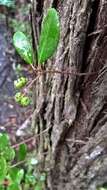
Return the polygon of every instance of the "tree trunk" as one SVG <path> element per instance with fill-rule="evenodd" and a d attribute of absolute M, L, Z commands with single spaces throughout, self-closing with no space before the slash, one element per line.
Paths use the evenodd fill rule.
<path fill-rule="evenodd" d="M 81 190 L 94 190 L 98 187 L 106 184 L 107 180 L 107 104 L 106 100 L 107 90 L 107 13 L 107 0 L 61 0 L 59 1 L 55 0 L 51 1 L 47 0 L 43 1 L 38 0 L 35 8 L 39 7 L 38 11 L 38 15 L 46 11 L 51 5 L 58 10 L 60 16 L 61 30 L 60 42 L 55 56 L 45 64 L 45 70 L 59 70 L 63 73 L 46 73 L 38 76 L 34 88 L 34 112 L 32 122 L 32 130 L 36 133 L 40 133 L 39 144 L 37 148 L 39 157 L 45 164 L 41 166 L 49 170 L 46 190 L 47 189 L 54 190 Z"/>

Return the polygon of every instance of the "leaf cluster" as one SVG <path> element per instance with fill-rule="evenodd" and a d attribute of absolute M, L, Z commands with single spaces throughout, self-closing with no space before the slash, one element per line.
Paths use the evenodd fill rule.
<path fill-rule="evenodd" d="M 37 58 L 36 62 L 39 64 L 43 64 L 49 58 L 52 56 L 56 49 L 59 41 L 60 35 L 60 30 L 59 17 L 57 12 L 54 8 L 50 8 L 47 12 L 47 14 L 43 19 L 41 31 L 39 42 L 37 50 Z M 23 32 L 19 31 L 18 31 L 14 34 L 13 39 L 13 43 L 16 49 L 19 54 L 24 60 L 26 63 L 31 64 L 33 63 L 33 51 L 32 46 L 27 37 Z"/>
<path fill-rule="evenodd" d="M 26 160 L 27 151 L 27 147 L 26 144 L 21 144 L 17 150 L 17 151 L 11 146 L 9 138 L 7 134 L 1 134 L 0 132 L 0 190 L 23 190 L 21 189 L 30 190 L 28 189 L 35 190 L 42 190 L 46 179 L 46 174 L 44 173 L 33 173 L 33 169 L 38 163 L 38 161 L 34 158 L 32 158 L 28 160 Z M 24 169 L 25 168 L 17 167 L 21 164 L 19 163 L 23 163 L 24 161 L 26 164 L 26 168 Z"/>

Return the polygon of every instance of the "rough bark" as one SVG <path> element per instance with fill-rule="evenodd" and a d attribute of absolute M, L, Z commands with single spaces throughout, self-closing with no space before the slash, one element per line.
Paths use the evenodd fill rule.
<path fill-rule="evenodd" d="M 48 0 L 45 0 L 42 11 L 47 10 L 48 6 L 54 5 L 60 13 L 61 35 L 59 46 L 56 54 L 53 59 L 47 62 L 45 69 L 58 70 L 63 72 L 60 74 L 55 74 L 46 73 L 38 77 L 34 89 L 34 102 L 35 108 L 33 116 L 32 130 L 41 132 L 40 139 L 40 146 L 38 147 L 38 151 L 42 156 L 45 151 L 51 149 L 52 161 L 50 169 L 50 173 L 47 184 L 48 188 L 54 190 L 74 190 L 72 189 L 81 190 L 94 190 L 99 186 L 107 182 L 107 128 L 106 124 L 107 120 L 107 109 L 106 102 L 107 86 L 106 88 L 107 80 L 107 8 L 107 4 L 106 0 L 80 0 L 76 1 L 74 0 L 52 1 L 49 5 Z M 71 74 L 64 74 L 65 70 L 73 73 Z M 42 132 L 47 129 L 47 133 L 42 134 Z M 88 73 L 85 75 L 81 75 L 78 73 L 84 73 Z M 47 148 L 43 147 L 46 143 L 48 144 Z M 42 159 L 46 162 L 47 157 Z"/>

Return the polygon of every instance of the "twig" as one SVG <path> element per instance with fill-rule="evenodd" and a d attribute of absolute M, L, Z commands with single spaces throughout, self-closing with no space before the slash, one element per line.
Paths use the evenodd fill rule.
<path fill-rule="evenodd" d="M 92 32 L 88 34 L 88 37 L 90 37 L 94 35 L 96 35 L 102 32 L 102 28 L 101 30 L 99 30 Z"/>
<path fill-rule="evenodd" d="M 86 143 L 86 141 L 80 140 L 68 139 L 66 139 L 67 142 L 78 143 L 85 145 Z"/>
<path fill-rule="evenodd" d="M 18 166 L 24 163 L 26 160 L 21 160 L 23 161 L 18 162 L 10 167 L 11 168 L 17 167 Z"/>
<path fill-rule="evenodd" d="M 37 137 L 38 137 L 43 134 L 47 132 L 51 127 L 49 127 L 42 132 L 37 135 L 36 133 L 34 136 L 33 136 L 25 140 L 21 141 L 21 142 L 11 146 L 13 147 L 11 148 L 16 148 L 20 146 L 22 144 L 27 143 Z"/>
<path fill-rule="evenodd" d="M 30 82 L 26 88 L 26 89 L 30 89 L 32 86 L 36 81 L 39 77 L 40 76 L 37 77 Z"/>
<path fill-rule="evenodd" d="M 26 93 L 31 87 L 32 89 L 32 85 L 36 82 L 39 77 L 40 76 L 37 77 L 30 82 L 29 82 L 28 86 L 24 89 L 24 91 L 23 95 L 26 95 Z"/>
<path fill-rule="evenodd" d="M 34 68 L 33 64 L 30 64 L 32 70 L 35 71 L 35 66 Z"/>

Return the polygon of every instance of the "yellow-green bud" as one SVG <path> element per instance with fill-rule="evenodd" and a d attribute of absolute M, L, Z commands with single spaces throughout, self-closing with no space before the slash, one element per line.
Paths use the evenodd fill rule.
<path fill-rule="evenodd" d="M 23 96 L 21 99 L 20 105 L 21 104 L 23 106 L 28 106 L 31 102 L 29 97 L 27 96 Z"/>
<path fill-rule="evenodd" d="M 16 96 L 14 97 L 16 102 L 19 103 L 21 102 L 22 97 L 22 93 L 18 92 L 14 95 Z"/>
<path fill-rule="evenodd" d="M 20 77 L 20 78 L 14 81 L 14 87 L 17 89 L 19 89 L 25 86 L 28 80 L 26 77 Z"/>

